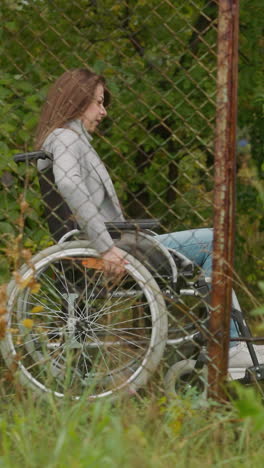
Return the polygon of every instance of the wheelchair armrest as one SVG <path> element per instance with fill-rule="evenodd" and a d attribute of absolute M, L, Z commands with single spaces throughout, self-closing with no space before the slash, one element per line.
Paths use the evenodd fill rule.
<path fill-rule="evenodd" d="M 160 220 L 158 219 L 131 219 L 126 221 L 120 222 L 122 221 L 116 222 L 107 222 L 106 225 L 107 229 L 111 232 L 112 231 L 135 230 L 152 230 L 157 229 L 160 225 Z"/>
<path fill-rule="evenodd" d="M 13 158 L 16 163 L 25 162 L 36 161 L 39 159 L 45 160 L 46 159 L 53 160 L 53 156 L 52 153 L 40 150 L 41 151 L 30 152 L 26 153 L 22 153 L 14 155 Z"/>

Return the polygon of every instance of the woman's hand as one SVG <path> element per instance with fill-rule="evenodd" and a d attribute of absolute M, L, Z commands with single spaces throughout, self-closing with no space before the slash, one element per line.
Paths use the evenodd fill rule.
<path fill-rule="evenodd" d="M 104 270 L 106 276 L 113 276 L 117 277 L 123 275 L 125 271 L 125 265 L 129 263 L 125 258 L 125 252 L 121 251 L 118 247 L 114 246 L 112 248 L 102 255 Z"/>

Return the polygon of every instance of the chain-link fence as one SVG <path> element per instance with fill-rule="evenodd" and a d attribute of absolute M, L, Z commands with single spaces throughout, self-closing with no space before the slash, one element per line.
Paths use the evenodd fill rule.
<path fill-rule="evenodd" d="M 107 1 L 80 0 L 76 2 L 31 0 L 2 1 L 1 14 L 5 19 L 2 34 L 3 51 L 0 89 L 3 111 L 1 122 L 1 179 L 3 190 L 0 208 L 3 256 L 1 260 L 2 283 L 7 283 L 13 275 L 7 291 L 2 286 L 2 300 L 8 302 L 7 310 L 3 307 L 1 320 L 2 350 L 5 363 L 20 374 L 22 381 L 41 391 L 54 391 L 61 396 L 66 390 L 76 396 L 86 391 L 91 395 L 107 395 L 123 388 L 133 393 L 152 381 L 170 397 L 183 391 L 203 398 L 208 393 L 208 342 L 218 343 L 216 361 L 224 359 L 222 341 L 229 342 L 229 310 L 220 312 L 227 318 L 219 336 L 214 328 L 212 336 L 208 328 L 211 306 L 212 251 L 213 247 L 215 123 L 220 104 L 217 100 L 217 74 L 219 67 L 217 48 L 218 1 L 171 2 L 167 0 Z M 231 322 L 231 337 L 243 333 L 240 306 L 233 292 L 232 307 L 236 312 L 236 320 Z M 229 363 L 229 378 L 243 378 L 246 367 L 236 363 L 236 352 L 232 351 Z M 227 292 L 231 297 L 232 255 L 224 260 L 229 261 Z M 237 32 L 226 41 L 235 52 Z M 57 78 L 61 78 L 47 99 L 47 93 Z M 226 145 L 234 149 L 235 141 L 229 140 Z M 233 239 L 232 222 L 227 235 Z M 235 152 L 227 150 L 232 162 Z M 39 122 L 37 141 L 33 139 Z M 234 251 L 232 241 L 227 252 Z M 40 119 L 40 109 L 46 103 L 45 107 Z M 87 73 L 88 66 L 96 75 Z M 222 119 L 230 119 L 230 111 Z M 234 89 L 231 105 L 236 98 Z"/>

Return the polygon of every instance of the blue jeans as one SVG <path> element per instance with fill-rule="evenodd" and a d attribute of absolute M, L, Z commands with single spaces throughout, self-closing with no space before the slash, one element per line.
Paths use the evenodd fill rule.
<path fill-rule="evenodd" d="M 166 247 L 176 250 L 183 254 L 197 266 L 201 267 L 205 276 L 211 277 L 212 267 L 212 253 L 213 233 L 213 229 L 209 228 L 203 228 L 199 229 L 195 229 L 160 235 L 157 235 L 156 238 L 160 243 Z M 235 322 L 231 319 L 230 332 L 231 338 L 239 336 L 236 327 Z M 237 342 L 231 342 L 229 346 L 235 346 Z"/>

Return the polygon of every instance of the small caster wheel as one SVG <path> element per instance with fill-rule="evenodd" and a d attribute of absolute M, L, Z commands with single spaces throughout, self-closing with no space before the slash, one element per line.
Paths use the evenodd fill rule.
<path fill-rule="evenodd" d="M 206 400 L 207 396 L 208 382 L 208 370 L 206 365 L 201 368 L 195 368 L 196 361 L 191 359 L 186 359 L 175 363 L 173 366 L 171 366 L 165 376 L 164 381 L 165 393 L 168 399 L 170 399 L 176 396 L 187 394 L 192 389 L 197 396 L 203 400 Z"/>

